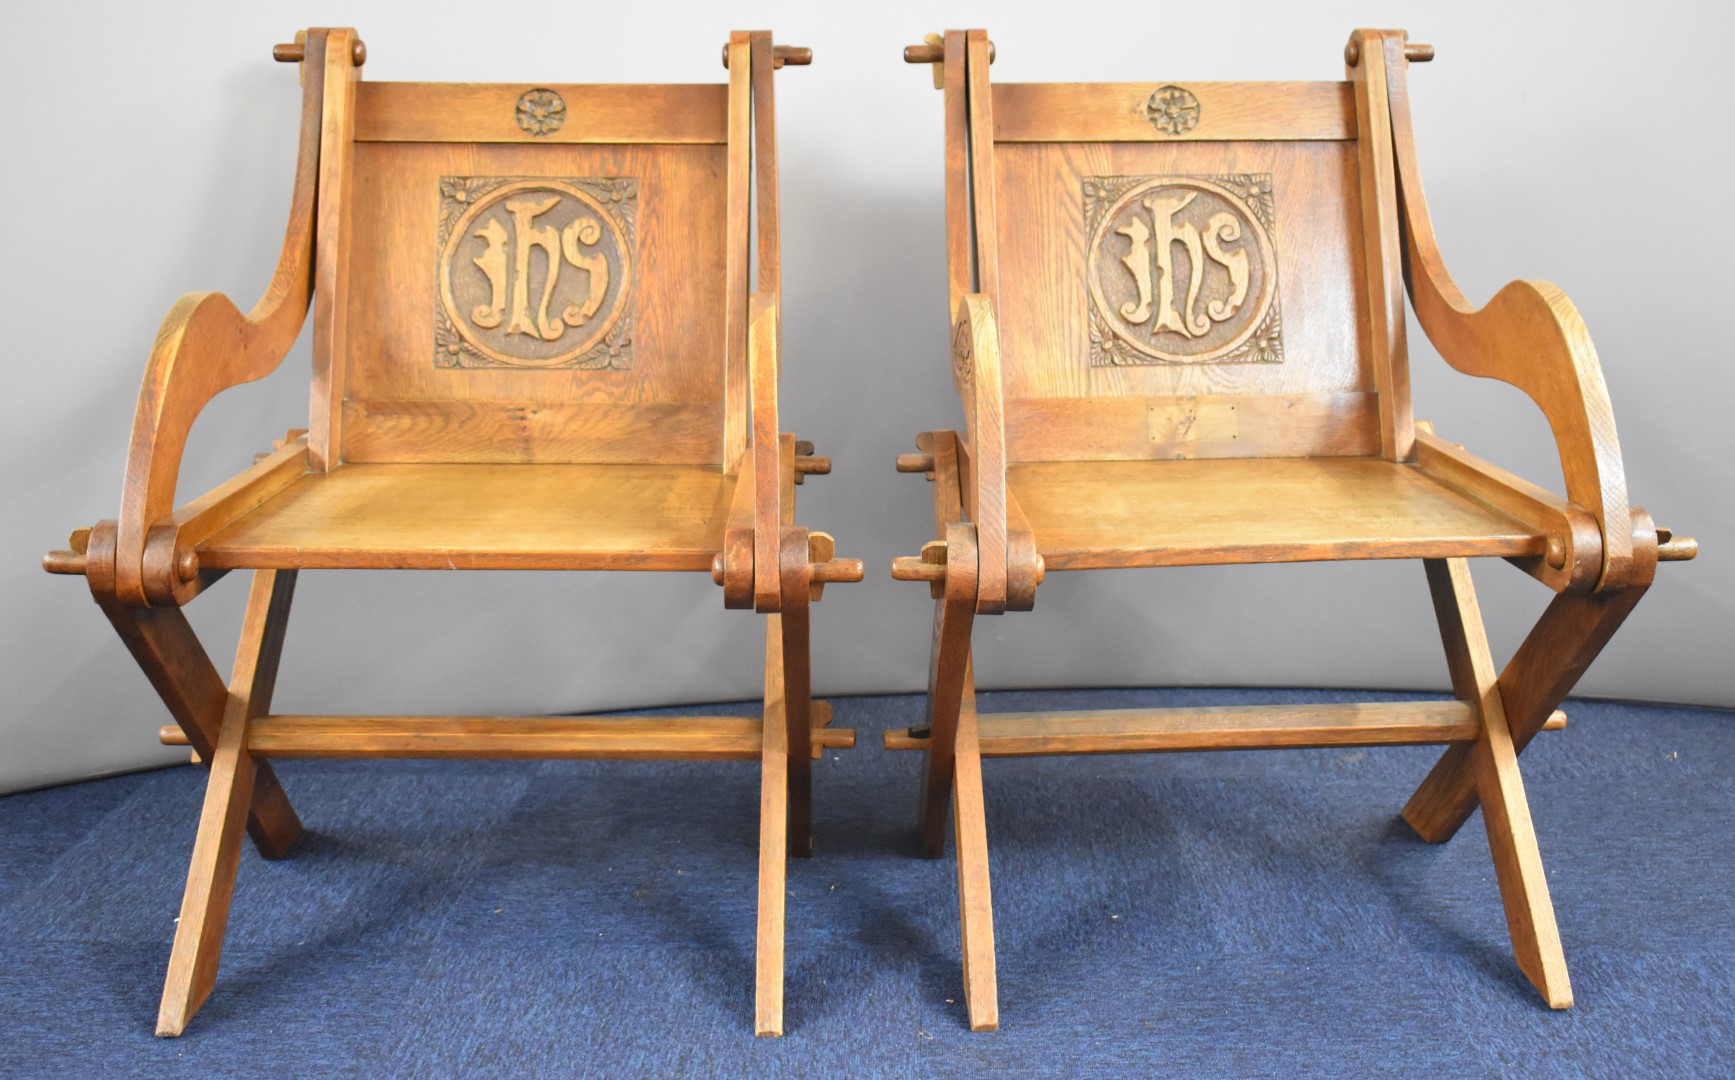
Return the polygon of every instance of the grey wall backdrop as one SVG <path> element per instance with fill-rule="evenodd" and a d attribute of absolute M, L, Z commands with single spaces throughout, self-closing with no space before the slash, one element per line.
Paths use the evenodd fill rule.
<path fill-rule="evenodd" d="M 947 376 L 940 98 L 898 52 L 928 30 L 985 24 L 998 42 L 997 80 L 1339 79 L 1346 33 L 1356 25 L 1405 27 L 1440 53 L 1411 79 L 1423 169 L 1444 252 L 1466 293 L 1481 301 L 1514 276 L 1549 277 L 1574 297 L 1592 328 L 1613 394 L 1633 500 L 1706 547 L 1697 563 L 1663 567 L 1656 587 L 1580 688 L 1594 695 L 1735 706 L 1730 643 L 1735 593 L 1730 424 L 1731 68 L 1723 54 L 1733 21 L 1727 4 L 1309 3 L 775 4 L 341 3 L 21 5 L 7 13 L 12 50 L 0 70 L 6 373 L 0 574 L 6 602 L 0 658 L 0 791 L 185 759 L 153 738 L 167 716 L 77 579 L 47 577 L 37 560 L 72 528 L 116 513 L 130 417 L 152 333 L 178 294 L 216 288 L 249 307 L 271 274 L 289 197 L 298 105 L 294 68 L 270 62 L 268 48 L 304 25 L 357 25 L 370 47 L 367 78 L 479 81 L 706 81 L 722 79 L 718 50 L 730 28 L 772 26 L 784 42 L 813 46 L 816 64 L 779 76 L 785 255 L 785 423 L 835 457 L 835 474 L 801 488 L 801 518 L 869 562 L 868 583 L 829 590 L 816 618 L 815 687 L 831 693 L 916 690 L 924 682 L 930 608 L 920 587 L 889 582 L 884 566 L 929 536 L 927 487 L 890 464 L 916 431 L 962 422 Z M 704 576 L 376 573 L 305 574 L 280 682 L 279 706 L 296 711 L 560 712 L 757 696 L 761 633 L 756 617 L 722 610 L 720 593 Z M 1214 684 L 1445 689 L 1445 675 L 1419 565 L 1400 563 L 1123 572 L 1050 578 L 1036 612 L 979 623 L 978 675 L 985 686 Z M 1415 411 L 1494 461 L 1558 488 L 1560 472 L 1543 418 L 1516 390 L 1455 374 L 1413 333 Z M 217 398 L 195 429 L 180 490 L 188 496 L 233 473 L 290 426 L 306 426 L 309 360 L 305 339 L 273 377 Z M 1512 649 L 1550 594 L 1496 562 L 1477 571 L 1497 651 Z M 188 609 L 226 666 L 245 588 L 236 578 Z"/>

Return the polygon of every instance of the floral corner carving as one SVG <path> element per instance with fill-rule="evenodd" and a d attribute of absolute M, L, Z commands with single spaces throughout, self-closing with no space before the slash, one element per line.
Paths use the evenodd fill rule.
<path fill-rule="evenodd" d="M 1157 89 L 1146 102 L 1144 109 L 1146 118 L 1159 131 L 1172 136 L 1177 136 L 1192 130 L 1201 119 L 1202 109 L 1196 96 L 1184 88 L 1173 85 L 1167 85 Z"/>
<path fill-rule="evenodd" d="M 560 130 L 566 118 L 566 105 L 562 97 L 555 91 L 544 88 L 537 88 L 525 92 L 518 98 L 515 108 L 515 116 L 518 126 L 527 133 L 537 138 Z"/>

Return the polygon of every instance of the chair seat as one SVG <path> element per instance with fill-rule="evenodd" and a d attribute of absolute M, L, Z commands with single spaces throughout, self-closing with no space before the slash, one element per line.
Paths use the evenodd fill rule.
<path fill-rule="evenodd" d="M 1211 564 L 1391 558 L 1540 555 L 1546 550 L 1546 537 L 1509 516 L 1456 492 L 1413 466 L 1375 458 L 1322 458 L 1022 463 L 1008 466 L 1008 490 L 1030 526 L 1047 567 L 1054 570 Z"/>
<path fill-rule="evenodd" d="M 327 473 L 308 473 L 198 546 L 199 565 L 205 568 L 610 569 L 708 571 L 720 550 L 736 478 L 711 465 L 447 464 L 345 464 Z"/>

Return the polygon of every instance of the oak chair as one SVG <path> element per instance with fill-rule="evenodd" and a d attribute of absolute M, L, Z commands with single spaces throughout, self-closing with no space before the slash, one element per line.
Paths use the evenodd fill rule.
<path fill-rule="evenodd" d="M 907 63 L 930 64 L 944 96 L 951 359 L 966 431 L 927 431 L 897 467 L 932 480 L 937 539 L 891 568 L 895 578 L 928 582 L 935 604 L 926 722 L 886 735 L 888 748 L 925 750 L 919 837 L 926 856 L 943 854 L 949 800 L 954 814 L 966 998 L 972 1029 L 994 1029 L 998 1019 L 981 758 L 1008 755 L 1445 743 L 1447 749 L 1402 813 L 1424 840 L 1443 843 L 1481 805 L 1517 962 L 1552 1008 L 1571 1005 L 1571 990 L 1518 768 L 1518 756 L 1539 730 L 1564 723 L 1556 708 L 1648 587 L 1659 560 L 1691 559 L 1697 549 L 1629 505 L 1610 406 L 1594 349 L 1575 307 L 1547 282 L 1514 281 L 1478 310 L 1456 289 L 1440 260 L 1417 171 L 1406 89 L 1408 66 L 1434 55 L 1396 31 L 1356 30 L 1346 47 L 1346 81 L 1309 83 L 990 84 L 993 44 L 977 30 L 936 35 L 904 52 Z M 1046 571 L 1381 558 L 1423 559 L 1456 701 L 978 716 L 970 656 L 974 616 L 1031 609 Z M 1412 418 L 1402 305 L 1406 288 L 1422 328 L 1452 368 L 1516 385 L 1542 409 L 1558 445 L 1567 491 L 1563 499 L 1477 458 Z M 1503 557 L 1558 594 L 1502 672 L 1492 662 L 1467 567 L 1469 557 Z"/>
<path fill-rule="evenodd" d="M 268 760 L 283 757 L 429 757 L 756 760 L 762 769 L 756 1032 L 782 1033 L 785 856 L 811 853 L 811 758 L 853 744 L 853 732 L 829 728 L 830 706 L 810 700 L 809 610 L 827 582 L 861 580 L 861 562 L 834 558 L 832 537 L 794 525 L 795 486 L 830 463 L 778 428 L 779 238 L 773 70 L 811 57 L 760 32 L 732 34 L 724 50 L 726 85 L 493 85 L 361 82 L 365 48 L 352 29 L 310 29 L 273 54 L 301 68 L 302 114 L 292 208 L 278 268 L 264 298 L 245 316 L 221 294 L 190 294 L 172 308 L 153 345 L 135 418 L 120 517 L 74 533 L 70 548 L 44 559 L 50 572 L 84 574 L 93 595 L 177 721 L 162 741 L 189 744 L 210 773 L 156 1033 L 178 1035 L 212 989 L 245 825 L 262 857 L 285 857 L 301 826 Z M 722 588 L 725 606 L 767 612 L 763 717 L 603 718 L 275 715 L 271 701 L 296 574 L 338 568 L 707 571 Z M 312 305 L 312 418 L 236 478 L 176 508 L 176 481 L 189 427 L 212 396 L 273 371 L 296 338 Z M 232 569 L 253 571 L 235 670 L 226 688 L 180 608 Z"/>

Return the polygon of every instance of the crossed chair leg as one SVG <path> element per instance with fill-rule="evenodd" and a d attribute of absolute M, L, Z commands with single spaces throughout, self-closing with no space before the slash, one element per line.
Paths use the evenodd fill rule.
<path fill-rule="evenodd" d="M 1558 594 L 1503 672 L 1497 677 L 1466 559 L 1424 560 L 1454 693 L 1476 716 L 1477 738 L 1452 743 L 1402 812 L 1419 836 L 1433 843 L 1448 840 L 1479 805 L 1482 809 L 1516 962 L 1551 1008 L 1568 1008 L 1574 1000 L 1517 758 L 1555 711 L 1646 590 L 1655 561 L 1626 588 L 1606 593 Z M 946 543 L 924 550 L 923 562 L 944 562 L 943 574 L 918 575 L 914 566 L 895 567 L 895 576 L 930 580 L 936 600 L 925 730 L 888 733 L 887 747 L 926 750 L 920 806 L 920 848 L 928 858 L 944 854 L 948 796 L 954 816 L 966 1002 L 972 1030 L 994 1030 L 998 1023 L 993 934 L 981 769 L 982 753 L 971 658 L 971 631 L 976 610 L 975 529 L 955 514 L 958 473 L 951 432 L 924 435 L 921 446 L 931 452 L 899 465 L 907 471 L 933 470 L 937 518 Z M 1649 533 L 1648 519 L 1635 522 L 1635 533 Z"/>
<path fill-rule="evenodd" d="M 243 826 L 265 858 L 285 858 L 302 828 L 268 761 L 250 750 L 250 728 L 269 715 L 297 573 L 292 570 L 255 570 L 231 680 L 226 687 L 179 607 L 132 606 L 117 599 L 112 584 L 115 526 L 111 520 L 74 539 L 76 551 L 56 555 L 68 571 L 85 573 L 94 597 L 176 720 L 180 730 L 164 729 L 164 741 L 190 745 L 209 776 L 156 1028 L 158 1036 L 179 1035 L 213 989 L 240 858 Z M 764 714 L 757 728 L 761 769 L 761 829 L 754 1030 L 761 1035 L 782 1034 L 786 858 L 812 854 L 812 761 L 823 748 L 853 746 L 853 731 L 830 729 L 830 704 L 812 701 L 809 664 L 810 605 L 822 595 L 824 581 L 861 580 L 859 561 L 835 561 L 832 537 L 786 524 L 780 536 L 781 610 L 767 616 Z M 630 757 L 645 747 L 583 741 L 583 734 L 561 745 L 491 752 L 480 733 L 465 742 L 472 756 Z M 654 757 L 740 758 L 739 735 L 697 732 L 684 740 L 659 743 Z M 320 756 L 417 756 L 413 747 L 336 750 L 328 742 Z M 788 470 L 822 471 L 791 453 Z"/>

